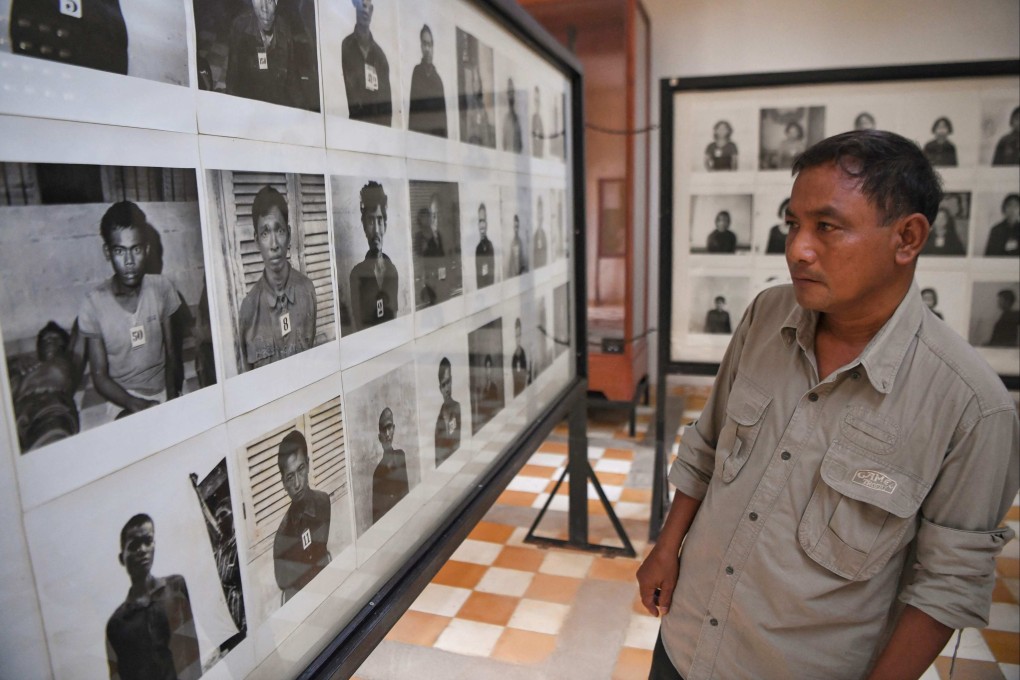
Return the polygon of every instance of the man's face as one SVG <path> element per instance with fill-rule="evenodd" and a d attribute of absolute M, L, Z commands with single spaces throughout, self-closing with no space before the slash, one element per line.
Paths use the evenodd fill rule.
<path fill-rule="evenodd" d="M 519 218 L 515 214 L 513 224 L 514 233 L 515 237 L 519 236 Z"/>
<path fill-rule="evenodd" d="M 945 139 L 949 134 L 949 127 L 946 122 L 939 120 L 934 127 L 934 133 L 937 137 L 941 139 Z"/>
<path fill-rule="evenodd" d="M 856 183 L 833 163 L 805 169 L 795 180 L 787 215 L 790 226 L 786 244 L 786 258 L 798 302 L 803 308 L 826 313 L 860 313 L 885 296 L 889 286 L 897 277 L 895 258 L 898 239 L 894 225 L 882 226 L 882 214 L 858 189 Z"/>
<path fill-rule="evenodd" d="M 358 28 L 367 29 L 370 25 L 374 9 L 373 4 L 373 0 L 351 0 L 356 10 L 356 24 Z"/>
<path fill-rule="evenodd" d="M 934 309 L 936 304 L 935 299 L 935 295 L 931 291 L 922 291 L 921 296 L 923 301 L 927 307 Z"/>
<path fill-rule="evenodd" d="M 110 243 L 104 245 L 104 252 L 107 258 L 112 264 L 115 276 L 120 284 L 128 288 L 136 288 L 141 284 L 144 274 L 146 257 L 149 250 L 143 233 L 136 227 L 114 228 L 110 237 Z"/>
<path fill-rule="evenodd" d="M 1005 311 L 1010 310 L 1013 305 L 1014 301 L 1009 295 L 999 293 L 997 296 L 997 304 L 1000 310 Z"/>
<path fill-rule="evenodd" d="M 128 573 L 132 578 L 143 577 L 151 571 L 154 558 L 155 545 L 153 523 L 146 522 L 127 530 L 119 558 L 120 563 L 125 567 Z"/>
<path fill-rule="evenodd" d="M 392 448 L 395 427 L 392 412 L 387 408 L 380 417 L 378 438 L 384 449 L 388 451 Z"/>
<path fill-rule="evenodd" d="M 725 299 L 717 299 L 714 301 L 715 309 L 718 311 L 723 311 L 725 307 Z"/>
<path fill-rule="evenodd" d="M 375 252 L 381 252 L 383 247 L 383 241 L 387 228 L 387 224 L 386 219 L 383 215 L 382 207 L 378 205 L 372 210 L 365 212 L 362 217 L 363 226 L 370 249 Z"/>
<path fill-rule="evenodd" d="M 294 452 L 284 457 L 279 466 L 282 483 L 292 502 L 300 501 L 304 496 L 308 488 L 309 463 L 306 451 L 302 450 Z"/>
<path fill-rule="evenodd" d="M 1003 213 L 1004 216 L 1009 223 L 1015 223 L 1020 221 L 1020 201 L 1016 200 L 1010 200 L 1005 202 Z"/>
<path fill-rule="evenodd" d="M 717 231 L 722 232 L 729 230 L 730 224 L 730 217 L 724 213 L 719 213 L 715 219 L 715 227 Z"/>
<path fill-rule="evenodd" d="M 445 402 L 451 400 L 452 390 L 452 372 L 450 368 L 443 367 L 439 373 L 439 388 Z"/>
<path fill-rule="evenodd" d="M 277 0 L 251 0 L 253 9 L 261 30 L 266 33 L 272 32 L 275 21 L 275 17 L 277 5 Z"/>
<path fill-rule="evenodd" d="M 255 224 L 256 240 L 260 253 L 266 269 L 277 273 L 283 271 L 287 264 L 287 255 L 290 239 L 290 229 L 278 207 L 273 205 L 267 213 L 258 217 Z"/>
<path fill-rule="evenodd" d="M 513 81 L 508 79 L 507 90 L 507 96 L 508 104 L 511 109 L 514 107 L 515 101 L 515 95 Z"/>
<path fill-rule="evenodd" d="M 487 385 L 492 382 L 492 365 L 490 361 L 486 361 L 484 365 L 484 373 L 483 373 L 485 384 Z"/>
<path fill-rule="evenodd" d="M 433 60 L 433 54 L 434 50 L 433 41 L 433 37 L 430 31 L 422 31 L 420 37 L 422 57 L 422 64 L 431 64 Z"/>
<path fill-rule="evenodd" d="M 438 200 L 433 199 L 430 203 L 428 208 L 429 226 L 432 233 L 434 235 L 438 233 L 439 218 L 439 207 Z"/>
<path fill-rule="evenodd" d="M 42 336 L 39 342 L 38 354 L 41 361 L 47 361 L 62 355 L 66 352 L 67 346 L 66 342 L 63 336 L 55 332 L 45 332 Z"/>
<path fill-rule="evenodd" d="M 517 347 L 521 347 L 522 333 L 520 322 L 515 325 L 515 340 Z"/>
<path fill-rule="evenodd" d="M 483 206 L 478 209 L 478 226 L 481 238 L 483 239 L 486 238 L 487 232 L 487 213 L 486 208 Z"/>
<path fill-rule="evenodd" d="M 540 197 L 537 202 L 537 211 L 536 209 L 537 217 L 537 224 L 538 228 L 542 228 L 544 221 L 544 214 L 543 203 Z"/>
<path fill-rule="evenodd" d="M 534 101 L 535 111 L 538 112 L 540 111 L 540 90 L 536 87 L 534 91 Z"/>

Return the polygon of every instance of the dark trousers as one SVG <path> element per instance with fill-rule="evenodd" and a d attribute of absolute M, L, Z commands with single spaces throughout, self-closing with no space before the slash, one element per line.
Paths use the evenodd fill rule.
<path fill-rule="evenodd" d="M 649 673 L 648 680 L 684 680 L 682 678 L 670 660 L 664 648 L 660 634 L 657 639 L 654 649 Z"/>

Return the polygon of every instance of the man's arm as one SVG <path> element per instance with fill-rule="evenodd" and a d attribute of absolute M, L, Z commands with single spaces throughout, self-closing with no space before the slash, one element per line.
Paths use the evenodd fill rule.
<path fill-rule="evenodd" d="M 141 399 L 130 394 L 109 376 L 108 359 L 104 341 L 101 336 L 86 337 L 86 351 L 89 358 L 90 372 L 93 383 L 98 393 L 112 403 L 134 413 L 156 405 L 157 401 Z"/>
<path fill-rule="evenodd" d="M 701 504 L 701 500 L 690 497 L 678 490 L 675 495 L 665 522 L 655 545 L 638 570 L 637 577 L 642 604 L 654 616 L 667 613 L 670 607 L 673 593 L 678 579 L 679 567 L 678 557 L 682 543 Z M 655 590 L 659 590 L 658 598 L 655 597 Z"/>
<path fill-rule="evenodd" d="M 919 678 L 932 663 L 951 638 L 953 629 L 939 622 L 921 610 L 908 605 L 904 610 L 889 641 L 879 657 L 867 680 L 905 680 Z"/>
<path fill-rule="evenodd" d="M 173 325 L 169 316 L 161 321 L 161 328 L 164 342 L 165 358 L 165 374 L 166 392 L 167 400 L 175 398 L 180 395 L 177 388 L 177 368 L 178 364 L 177 355 L 177 345 L 175 341 Z"/>

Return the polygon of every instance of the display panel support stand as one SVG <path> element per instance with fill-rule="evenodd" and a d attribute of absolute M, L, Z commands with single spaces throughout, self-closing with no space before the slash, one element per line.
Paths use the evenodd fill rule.
<path fill-rule="evenodd" d="M 626 532 L 604 492 L 588 460 L 587 417 L 587 408 L 584 400 L 578 400 L 569 411 L 568 418 L 569 439 L 568 448 L 568 464 L 553 488 L 548 498 L 529 529 L 524 541 L 536 545 L 569 548 L 601 553 L 607 556 L 636 557 L 636 553 Z M 535 531 L 545 515 L 564 480 L 569 475 L 572 480 L 569 489 L 568 534 L 567 540 L 536 536 Z M 623 546 L 610 546 L 590 543 L 588 537 L 588 502 L 586 481 L 592 484 L 615 531 Z M 579 484 L 574 480 L 583 480 Z"/>

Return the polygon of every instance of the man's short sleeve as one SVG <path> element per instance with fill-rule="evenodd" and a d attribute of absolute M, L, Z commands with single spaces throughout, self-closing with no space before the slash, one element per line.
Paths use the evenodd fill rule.
<path fill-rule="evenodd" d="M 171 281 L 165 277 L 159 276 L 157 278 L 159 285 L 157 292 L 160 305 L 160 320 L 164 321 L 170 318 L 180 307 L 181 301 L 179 294 Z"/>

